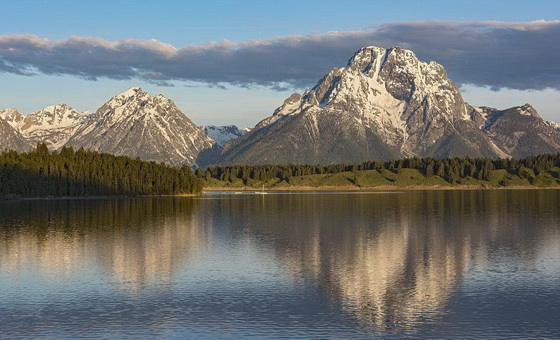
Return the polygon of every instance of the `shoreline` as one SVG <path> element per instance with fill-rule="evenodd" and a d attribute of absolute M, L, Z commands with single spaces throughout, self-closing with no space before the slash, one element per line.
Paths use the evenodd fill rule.
<path fill-rule="evenodd" d="M 324 186 L 320 187 L 300 186 L 266 188 L 264 192 L 268 193 L 281 192 L 364 192 L 391 191 L 448 191 L 471 190 L 560 190 L 560 186 L 549 187 L 527 186 L 509 186 L 501 187 L 473 185 L 442 186 L 438 185 L 434 186 L 400 186 L 384 185 L 382 186 L 368 187 L 346 186 Z M 73 196 L 51 197 L 0 197 L 0 202 L 19 201 L 48 200 L 84 200 L 107 199 L 132 199 L 155 198 L 182 198 L 201 197 L 206 192 L 261 192 L 261 188 L 245 187 L 207 187 L 199 194 L 158 195 L 144 195 L 130 196 L 126 195 L 106 196 Z"/>
<path fill-rule="evenodd" d="M 385 185 L 381 186 L 369 187 L 347 186 L 324 186 L 320 187 L 304 186 L 276 187 L 270 188 L 266 188 L 265 192 L 291 191 L 312 192 L 339 191 L 353 191 L 357 192 L 370 191 L 386 191 L 390 190 L 409 191 L 442 191 L 465 190 L 559 190 L 560 186 L 548 187 L 541 187 L 528 185 L 526 186 L 496 186 L 468 185 L 446 186 L 437 185 L 433 186 L 414 185 L 404 186 Z M 205 187 L 202 192 L 207 192 L 224 191 L 233 192 L 237 191 L 246 192 L 252 191 L 257 192 L 261 192 L 261 188 L 245 187 Z"/>
<path fill-rule="evenodd" d="M 84 200 L 107 199 L 123 199 L 146 198 L 160 198 L 171 197 L 175 198 L 186 197 L 194 197 L 201 196 L 202 193 L 198 194 L 188 194 L 166 195 L 119 195 L 85 196 L 71 196 L 49 197 L 0 197 L 0 202 L 16 201 L 47 200 Z"/>

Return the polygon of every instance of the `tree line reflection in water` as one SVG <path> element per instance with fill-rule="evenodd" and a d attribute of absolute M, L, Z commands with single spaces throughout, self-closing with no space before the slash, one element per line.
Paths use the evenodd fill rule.
<path fill-rule="evenodd" d="M 209 242 L 212 230 L 193 218 L 193 210 L 197 202 L 190 200 L 156 199 L 107 199 L 105 200 L 81 200 L 23 201 L 0 204 L 0 212 L 4 226 L 0 229 L 0 268 L 4 271 L 19 271 L 21 267 L 32 263 L 41 271 L 48 275 L 62 278 L 72 275 L 79 267 L 100 265 L 101 269 L 110 276 L 112 281 L 130 288 L 138 288 L 145 284 L 172 280 L 174 271 L 186 260 Z"/>
<path fill-rule="evenodd" d="M 505 255 L 528 267 L 536 266 L 543 252 L 557 251 L 560 232 L 558 228 L 560 199 L 558 192 L 553 190 L 531 190 L 527 191 L 465 191 L 356 194 L 283 194 L 262 196 L 252 195 L 209 195 L 202 198 L 152 198 L 140 199 L 21 201 L 0 203 L 0 271 L 4 273 L 16 272 L 31 264 L 46 275 L 64 279 L 83 267 L 98 268 L 117 286 L 136 293 L 143 287 L 173 281 L 175 271 L 187 268 L 224 242 L 242 242 L 245 247 L 260 249 L 271 255 L 295 285 L 315 286 L 324 293 L 332 307 L 352 316 L 363 328 L 414 330 L 415 326 L 438 321 L 447 311 L 449 301 L 469 271 L 484 270 L 497 249 L 507 249 Z"/>

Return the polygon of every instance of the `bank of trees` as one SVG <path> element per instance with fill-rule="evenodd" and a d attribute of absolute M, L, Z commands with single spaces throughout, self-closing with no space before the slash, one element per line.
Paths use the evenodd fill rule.
<path fill-rule="evenodd" d="M 328 165 L 300 165 L 288 164 L 284 165 L 226 166 L 216 166 L 196 170 L 196 176 L 207 181 L 213 179 L 231 183 L 241 180 L 246 184 L 249 180 L 266 181 L 276 179 L 289 182 L 289 177 L 346 172 L 353 172 L 365 170 L 376 170 L 380 172 L 384 170 L 397 172 L 401 169 L 416 169 L 426 177 L 439 176 L 449 183 L 454 184 L 460 183 L 462 179 L 471 178 L 483 181 L 489 181 L 493 170 L 504 170 L 513 175 L 528 179 L 538 175 L 544 171 L 550 172 L 554 177 L 559 178 L 559 173 L 553 169 L 560 167 L 560 154 L 545 154 L 523 159 L 508 158 L 504 159 L 472 158 L 467 157 L 463 158 L 438 159 L 430 158 L 411 158 L 387 161 L 369 161 L 361 163 L 348 164 L 344 163 Z"/>
<path fill-rule="evenodd" d="M 144 161 L 127 157 L 74 149 L 70 147 L 63 147 L 59 152 L 50 152 L 45 144 L 39 144 L 33 152 L 19 153 L 13 151 L 0 153 L 0 196 L 41 197 L 127 195 L 160 195 L 183 194 L 196 194 L 202 192 L 202 181 L 196 177 L 189 167 L 176 168 L 160 163 Z"/>

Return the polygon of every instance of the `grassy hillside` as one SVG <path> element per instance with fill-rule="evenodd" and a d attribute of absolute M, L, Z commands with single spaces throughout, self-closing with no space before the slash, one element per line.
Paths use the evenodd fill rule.
<path fill-rule="evenodd" d="M 540 187 L 560 187 L 560 168 L 553 168 L 546 171 L 541 171 L 537 177 L 532 171 L 524 178 L 503 169 L 489 171 L 488 180 L 483 180 L 468 176 L 454 183 L 450 183 L 440 176 L 435 175 L 427 177 L 419 169 L 398 169 L 391 171 L 385 169 L 377 170 L 369 170 L 349 171 L 327 174 L 319 174 L 299 176 L 291 176 L 284 180 L 276 178 L 265 180 L 259 180 L 249 179 L 245 181 L 238 179 L 230 182 L 211 178 L 205 181 L 204 187 L 208 189 L 217 188 L 228 188 L 235 189 L 248 188 L 261 189 L 264 183 L 265 189 L 275 189 L 304 188 L 316 189 L 325 188 L 365 189 L 391 186 L 404 188 L 411 187 L 462 187 L 466 186 L 473 187 L 489 188 L 531 186 Z"/>

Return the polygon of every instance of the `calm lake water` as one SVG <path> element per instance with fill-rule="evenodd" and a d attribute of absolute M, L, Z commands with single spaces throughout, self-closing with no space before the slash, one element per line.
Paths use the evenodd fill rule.
<path fill-rule="evenodd" d="M 380 193 L 285 193 L 264 195 L 208 193 L 199 198 L 168 198 L 30 201 L 0 202 L 0 338 L 18 339 L 37 338 L 67 339 L 86 338 L 136 339 L 141 338 L 366 338 L 370 337 L 507 338 L 560 338 L 560 191 L 552 190 Z"/>

